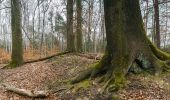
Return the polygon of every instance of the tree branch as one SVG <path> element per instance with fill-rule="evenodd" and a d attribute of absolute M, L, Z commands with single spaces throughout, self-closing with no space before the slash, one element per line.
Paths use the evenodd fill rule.
<path fill-rule="evenodd" d="M 34 98 L 44 98 L 48 96 L 47 92 L 43 91 L 34 91 L 22 89 L 17 88 L 11 85 L 10 85 L 3 83 L 2 86 L 4 86 L 7 91 L 13 92 L 17 94 L 29 97 Z"/>
<path fill-rule="evenodd" d="M 60 56 L 71 52 L 65 51 L 67 52 L 63 52 L 52 55 L 47 57 L 34 60 L 30 61 L 23 62 L 25 63 L 23 64 L 31 63 L 35 62 L 42 61 L 52 58 L 56 56 Z"/>

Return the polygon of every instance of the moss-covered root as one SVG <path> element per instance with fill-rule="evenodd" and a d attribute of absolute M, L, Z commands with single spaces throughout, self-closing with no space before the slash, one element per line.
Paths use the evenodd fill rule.
<path fill-rule="evenodd" d="M 153 53 L 158 59 L 166 61 L 164 60 L 170 60 L 170 55 L 167 53 L 162 51 L 153 45 L 154 44 L 150 42 L 152 41 L 147 40 L 149 41 L 149 46 L 151 49 Z"/>
<path fill-rule="evenodd" d="M 149 67 L 153 68 L 153 74 L 157 76 L 158 75 L 160 75 L 163 71 L 166 72 L 164 71 L 170 72 L 170 67 L 166 62 L 166 61 L 161 60 L 158 58 L 153 54 L 152 53 L 149 57 L 149 63 L 147 64 L 151 64 L 147 66 L 151 66 Z M 151 69 L 150 71 L 152 71 Z"/>
<path fill-rule="evenodd" d="M 128 72 L 128 70 L 131 65 L 133 61 L 131 57 L 132 56 L 119 56 L 121 57 L 117 57 L 113 59 L 112 60 L 111 64 L 110 69 L 108 69 L 106 74 L 105 75 L 104 83 L 105 83 L 103 87 L 101 92 L 112 92 L 117 91 L 125 86 L 125 76 Z"/>
<path fill-rule="evenodd" d="M 92 78 L 96 76 L 98 74 L 106 70 L 107 68 L 106 64 L 107 66 L 109 61 L 108 58 L 108 56 L 106 55 L 104 56 L 103 56 L 102 60 L 99 62 L 93 64 L 87 69 L 81 73 L 79 74 L 81 75 L 79 75 L 72 80 L 71 79 L 71 84 L 74 84 L 84 80 L 88 78 Z"/>
<path fill-rule="evenodd" d="M 93 70 L 94 69 L 90 68 L 86 70 L 81 73 L 76 77 L 72 80 L 69 82 L 72 84 L 74 84 L 84 80 L 90 77 L 91 74 Z"/>
<path fill-rule="evenodd" d="M 170 65 L 168 65 L 166 61 L 157 60 L 156 63 L 159 69 L 159 71 L 170 72 Z"/>
<path fill-rule="evenodd" d="M 10 69 L 15 68 L 22 65 L 23 64 L 18 64 L 14 62 L 10 62 L 10 63 L 2 68 L 3 69 Z"/>
<path fill-rule="evenodd" d="M 81 73 L 76 77 L 72 80 L 71 79 L 71 84 L 74 84 L 89 78 L 92 77 L 93 77 L 103 69 L 100 63 L 97 63 L 93 64 L 87 69 Z"/>
<path fill-rule="evenodd" d="M 122 88 L 125 87 L 125 78 L 123 73 L 115 72 L 114 72 L 112 76 L 111 75 L 110 79 L 107 80 L 103 86 L 101 91 L 102 93 L 105 92 L 113 92 L 117 91 Z"/>

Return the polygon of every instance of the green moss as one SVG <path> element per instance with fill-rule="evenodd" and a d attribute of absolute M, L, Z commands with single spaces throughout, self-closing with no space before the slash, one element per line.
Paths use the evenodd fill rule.
<path fill-rule="evenodd" d="M 112 98 L 112 100 L 121 100 L 120 96 L 116 95 L 113 95 Z"/>
<path fill-rule="evenodd" d="M 9 69 L 8 68 L 10 69 L 15 68 L 19 66 L 20 65 L 15 62 L 10 62 L 5 68 Z"/>
<path fill-rule="evenodd" d="M 53 80 L 51 81 L 46 83 L 47 87 L 51 90 L 56 90 L 60 87 L 67 87 L 72 86 L 70 84 L 70 80 L 66 79 L 67 80 L 61 80 L 55 79 L 57 80 Z"/>
<path fill-rule="evenodd" d="M 115 75 L 115 79 L 114 83 L 115 85 L 115 89 L 118 90 L 124 87 L 125 85 L 125 78 L 123 74 L 121 73 L 116 73 Z"/>
<path fill-rule="evenodd" d="M 91 86 L 89 80 L 85 80 L 76 84 L 75 85 L 73 89 L 73 92 L 77 92 L 78 91 L 81 89 L 86 89 L 90 87 Z"/>
<path fill-rule="evenodd" d="M 97 69 L 100 63 L 101 62 L 96 62 L 92 64 L 89 66 L 89 67 L 93 69 Z"/>
<path fill-rule="evenodd" d="M 155 46 L 148 40 L 149 41 L 149 45 L 152 51 L 159 59 L 164 60 L 170 60 L 170 55 L 167 53 L 162 51 Z"/>
<path fill-rule="evenodd" d="M 107 91 L 110 92 L 115 92 L 125 87 L 125 79 L 123 74 L 118 72 L 119 73 L 115 73 L 115 78 L 114 76 L 113 81 L 112 79 L 108 85 L 108 87 Z"/>

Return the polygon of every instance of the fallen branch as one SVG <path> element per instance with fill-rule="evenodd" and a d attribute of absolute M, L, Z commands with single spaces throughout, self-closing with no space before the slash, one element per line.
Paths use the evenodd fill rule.
<path fill-rule="evenodd" d="M 60 56 L 71 52 L 65 51 L 67 52 L 63 52 L 55 54 L 54 55 L 43 58 L 38 59 L 30 61 L 28 61 L 24 62 L 24 64 L 37 62 L 39 61 L 43 61 L 54 57 L 56 56 Z"/>
<path fill-rule="evenodd" d="M 44 98 L 48 96 L 47 92 L 43 91 L 33 91 L 22 89 L 17 88 L 13 86 L 3 83 L 2 86 L 4 86 L 7 91 L 13 92 L 17 94 L 29 97 L 34 98 Z"/>
<path fill-rule="evenodd" d="M 77 56 L 84 57 L 88 59 L 99 60 L 101 60 L 102 56 L 97 54 L 81 54 L 80 53 L 76 54 Z"/>
<path fill-rule="evenodd" d="M 60 56 L 71 52 L 66 51 L 64 52 L 59 53 L 49 56 L 47 56 L 47 57 L 34 60 L 29 61 L 25 61 L 24 64 L 32 63 L 42 61 L 49 59 L 50 59 L 56 56 Z M 8 64 L 3 64 L 6 65 L 0 68 L 1 69 L 6 69 L 8 66 Z"/>
<path fill-rule="evenodd" d="M 52 55 L 47 57 L 34 60 L 30 61 L 28 61 L 24 62 L 24 64 L 37 62 L 46 60 L 52 58 L 56 56 L 60 56 L 71 52 L 65 51 L 67 52 L 63 52 Z"/>

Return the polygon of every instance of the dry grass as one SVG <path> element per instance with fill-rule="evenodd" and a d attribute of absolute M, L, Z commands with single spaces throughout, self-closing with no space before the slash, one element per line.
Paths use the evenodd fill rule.
<path fill-rule="evenodd" d="M 8 63 L 10 59 L 11 58 L 9 53 L 7 52 L 5 52 L 7 51 L 1 48 L 0 49 L 0 63 Z"/>
<path fill-rule="evenodd" d="M 24 59 L 25 61 L 38 59 L 41 58 L 55 54 L 60 51 L 59 50 L 58 48 L 51 49 L 53 50 L 47 50 L 44 46 L 43 51 L 44 52 L 40 53 L 40 50 L 32 50 L 29 48 L 26 50 L 24 50 Z M 11 54 L 6 51 L 5 49 L 1 48 L 0 49 L 0 64 L 2 64 L 9 63 L 11 58 Z"/>

